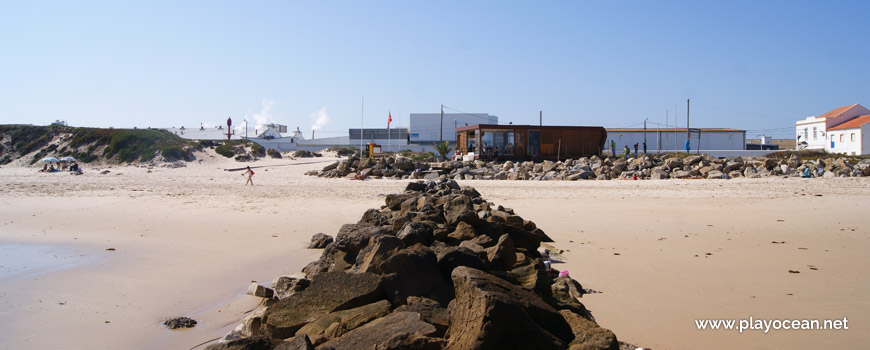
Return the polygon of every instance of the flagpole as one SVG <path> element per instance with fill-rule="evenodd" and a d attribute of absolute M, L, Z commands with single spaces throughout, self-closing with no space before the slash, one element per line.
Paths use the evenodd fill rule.
<path fill-rule="evenodd" d="M 393 147 L 393 139 L 390 135 L 390 124 L 393 120 L 393 112 L 386 112 L 389 113 L 390 119 L 387 123 L 387 152 L 388 152 L 392 151 Z"/>

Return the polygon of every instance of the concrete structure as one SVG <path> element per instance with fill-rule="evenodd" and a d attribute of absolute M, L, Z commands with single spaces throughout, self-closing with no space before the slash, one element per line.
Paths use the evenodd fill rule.
<path fill-rule="evenodd" d="M 870 154 L 870 115 L 863 115 L 828 129 L 826 149 L 829 153 L 839 153 L 849 155 L 866 155 Z"/>
<path fill-rule="evenodd" d="M 686 128 L 650 128 L 645 130 L 641 128 L 614 128 L 607 130 L 607 138 L 604 155 L 610 155 L 609 147 L 611 140 L 615 141 L 617 155 L 622 154 L 625 144 L 634 152 L 633 144 L 637 143 L 639 152 L 643 152 L 644 137 L 646 137 L 647 153 L 685 152 Z M 700 130 L 700 133 L 693 132 L 691 136 L 691 149 L 692 153 L 698 152 L 711 154 L 711 151 L 740 151 L 745 150 L 746 138 L 744 130 L 725 128 L 702 128 L 693 130 Z"/>
<path fill-rule="evenodd" d="M 425 143 L 429 144 L 440 141 L 442 133 L 444 141 L 455 142 L 456 128 L 480 124 L 498 124 L 498 117 L 487 113 L 444 113 L 443 124 L 440 113 L 410 113 L 409 143 Z"/>
<path fill-rule="evenodd" d="M 389 130 L 385 128 L 368 128 L 362 129 L 356 128 L 354 129 L 349 129 L 349 142 L 346 146 L 355 147 L 360 147 L 360 144 L 375 143 L 382 146 L 382 151 L 387 152 L 393 152 L 407 149 L 409 138 L 409 128 L 390 128 Z"/>
<path fill-rule="evenodd" d="M 812 116 L 796 122 L 796 141 L 798 148 L 813 149 L 824 149 L 830 152 L 836 152 L 831 148 L 830 138 L 827 134 L 828 130 L 836 126 L 844 123 L 863 115 L 870 115 L 870 111 L 858 104 L 854 104 L 837 108 L 818 117 Z M 834 140 L 836 146 L 837 140 Z"/>

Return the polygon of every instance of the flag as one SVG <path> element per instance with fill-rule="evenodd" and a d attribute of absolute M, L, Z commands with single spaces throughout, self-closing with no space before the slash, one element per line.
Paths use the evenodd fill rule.
<path fill-rule="evenodd" d="M 390 128 L 390 124 L 392 121 L 391 112 L 388 112 L 388 124 L 387 128 L 389 129 Z"/>

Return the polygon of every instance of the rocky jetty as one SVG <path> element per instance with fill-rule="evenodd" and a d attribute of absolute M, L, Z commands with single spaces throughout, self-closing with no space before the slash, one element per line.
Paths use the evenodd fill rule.
<path fill-rule="evenodd" d="M 343 225 L 331 242 L 320 233 L 311 242 L 327 242 L 321 257 L 303 268 L 304 277 L 283 276 L 276 279 L 271 288 L 251 286 L 249 293 L 266 297 L 265 305 L 244 319 L 237 328 L 209 349 L 589 349 L 620 349 L 620 343 L 612 332 L 599 326 L 579 300 L 584 290 L 576 280 L 550 267 L 546 250 L 540 244 L 552 241 L 536 224 L 517 215 L 511 210 L 487 201 L 473 188 L 460 186 L 452 180 L 410 182 L 403 193 L 387 195 L 381 209 L 369 209 L 357 223 Z"/>
<path fill-rule="evenodd" d="M 870 176 L 870 160 L 862 160 L 854 163 L 847 158 L 831 158 L 802 161 L 798 155 L 792 154 L 788 159 L 762 158 L 716 158 L 705 154 L 683 157 L 664 154 L 660 155 L 646 155 L 630 159 L 594 156 L 561 161 L 525 162 L 474 161 L 416 162 L 401 156 L 395 156 L 377 159 L 351 157 L 331 164 L 318 171 L 308 171 L 306 175 L 325 177 L 414 179 L 497 180 L 565 180 L 569 181 L 584 180 L 642 179 L 658 180 L 671 179 L 708 179 L 757 178 L 773 176 L 844 177 L 857 177 Z"/>

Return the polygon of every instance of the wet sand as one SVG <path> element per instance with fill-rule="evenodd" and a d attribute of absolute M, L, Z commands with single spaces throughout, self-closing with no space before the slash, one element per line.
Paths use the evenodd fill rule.
<path fill-rule="evenodd" d="M 245 187 L 240 172 L 226 172 L 242 163 L 209 157 L 181 169 L 114 167 L 104 176 L 87 166 L 85 175 L 37 174 L 36 168 L 4 167 L 0 170 L 0 260 L 0 298 L 0 338 L 8 349 L 31 349 L 61 346 L 71 348 L 189 348 L 227 333 L 259 300 L 242 294 L 252 279 L 267 284 L 274 276 L 296 273 L 320 252 L 303 248 L 314 233 L 335 234 L 342 224 L 356 222 L 366 209 L 382 206 L 384 194 L 402 191 L 407 181 L 325 179 L 301 175 L 308 170 L 321 168 L 333 159 L 267 160 L 256 163 L 255 187 Z M 621 340 L 659 349 L 710 348 L 859 348 L 869 340 L 870 300 L 866 271 L 870 231 L 864 210 L 870 203 L 870 179 L 770 179 L 751 180 L 619 181 L 552 182 L 465 181 L 489 200 L 514 209 L 519 215 L 534 221 L 554 239 L 568 261 L 553 267 L 566 270 L 585 287 L 601 291 L 581 299 L 602 326 L 612 329 Z M 693 320 L 708 318 L 849 318 L 849 330 L 745 332 L 697 330 Z M 164 318 L 189 315 L 200 322 L 193 330 L 169 331 L 159 324 Z"/>

